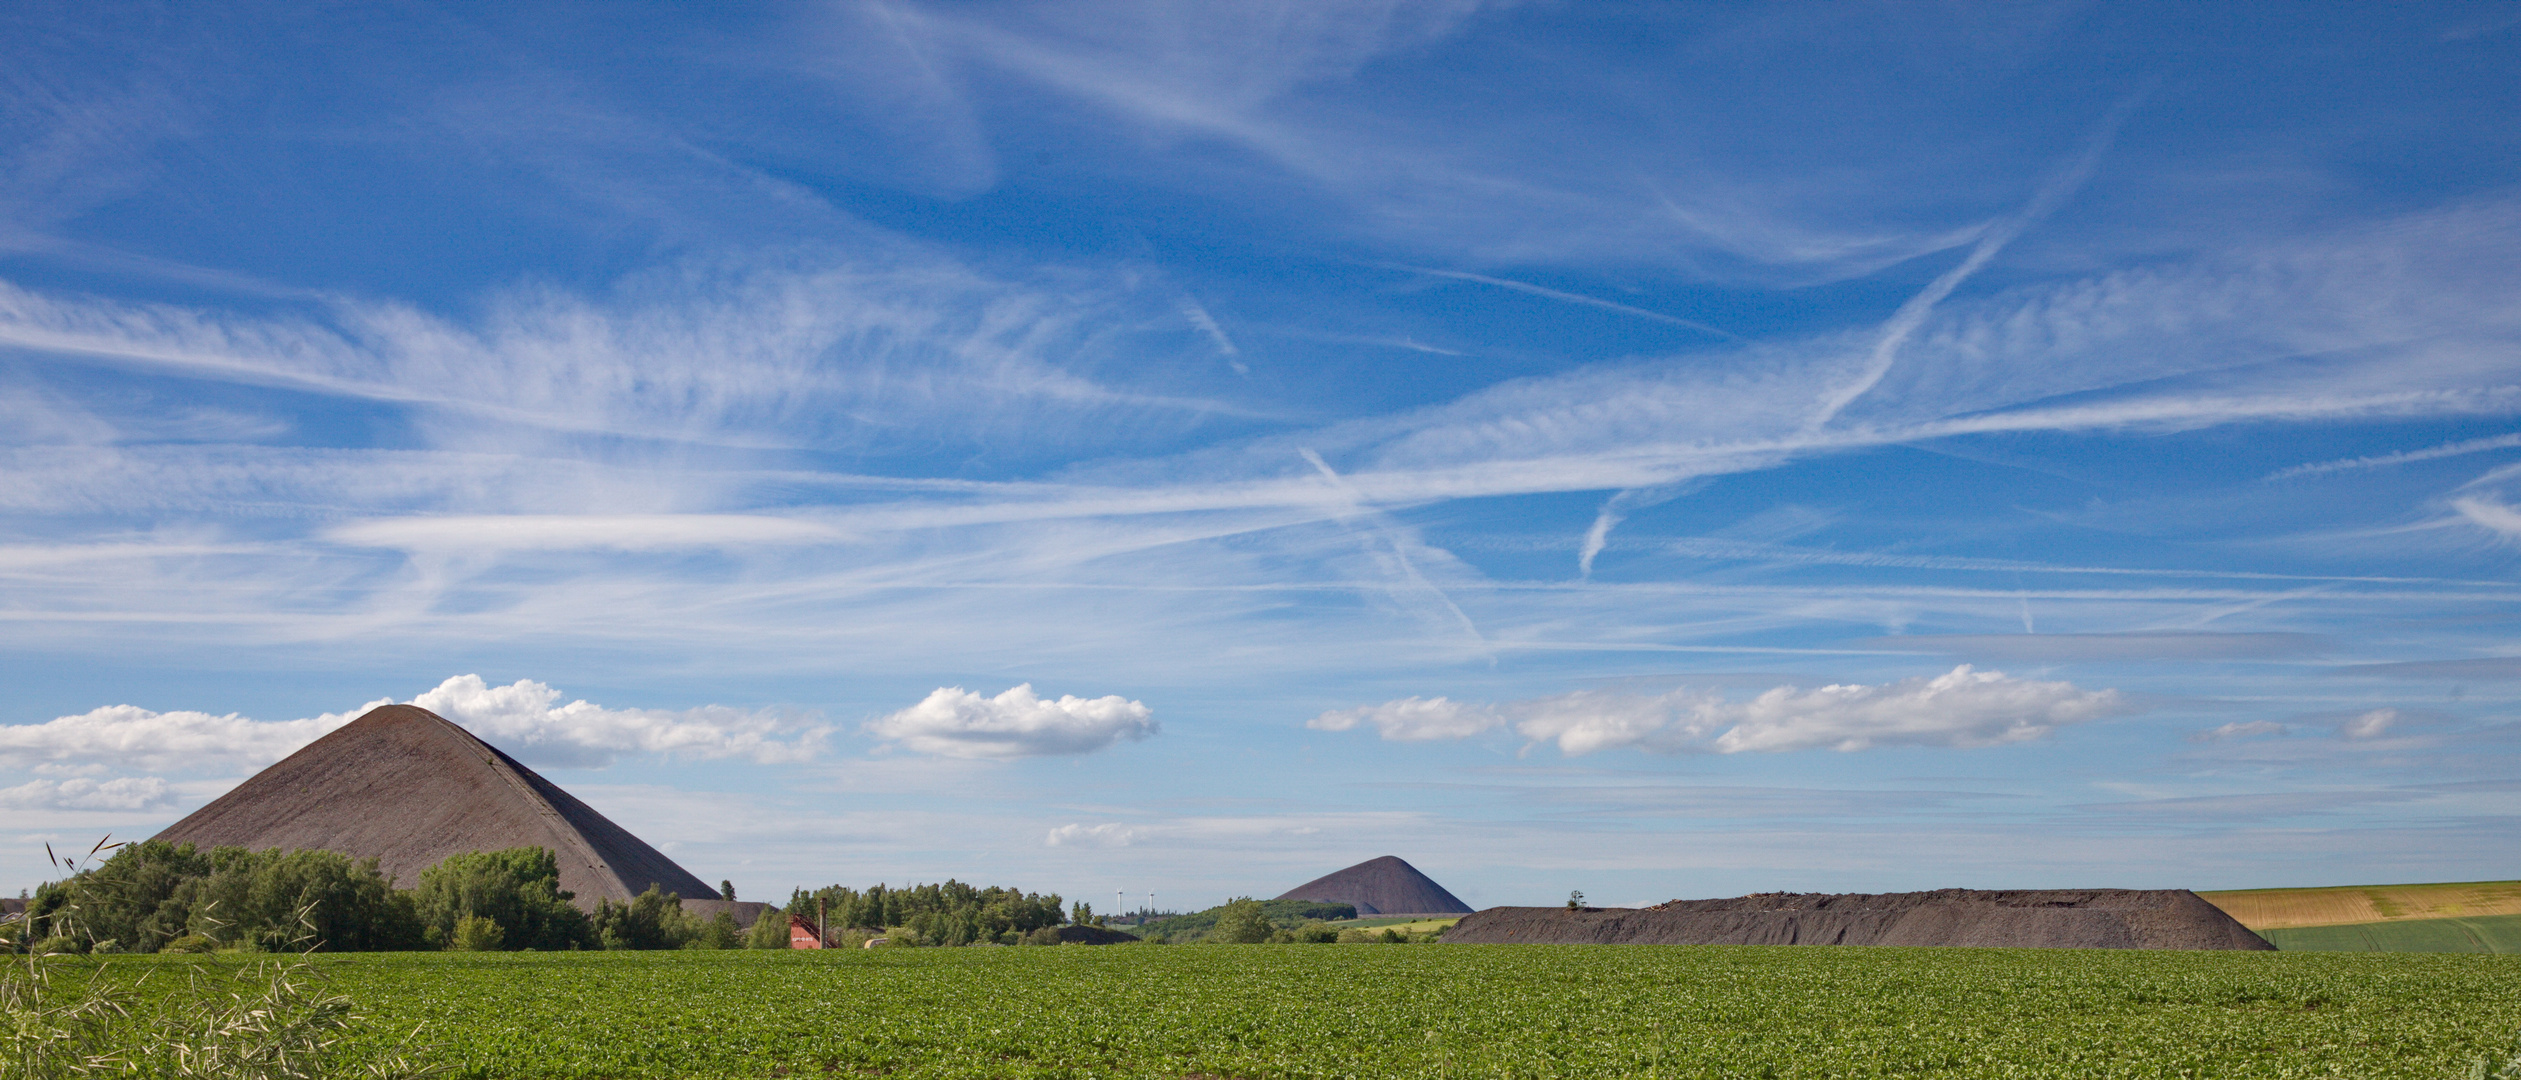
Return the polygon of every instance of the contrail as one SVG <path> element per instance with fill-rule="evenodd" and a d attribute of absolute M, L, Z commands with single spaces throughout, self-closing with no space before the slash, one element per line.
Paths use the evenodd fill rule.
<path fill-rule="evenodd" d="M 1433 596 L 1483 650 L 1488 644 L 1476 624 L 1445 591 L 1424 577 L 1408 556 L 1404 546 L 1391 528 L 1382 522 L 1380 513 L 1367 508 L 1362 494 L 1337 473 L 1317 452 L 1309 448 L 1299 448 L 1299 455 L 1346 497 L 1353 511 L 1365 511 L 1373 520 L 1369 522 L 1391 553 L 1408 583 L 1416 589 Z M 1344 525 L 1351 514 L 1339 514 L 1338 518 Z"/>
<path fill-rule="evenodd" d="M 2298 465 L 2272 473 L 2262 479 L 2272 481 L 2301 476 L 2375 468 L 2516 447 L 2521 447 L 2521 432 L 2444 444 L 2424 449 Z"/>
<path fill-rule="evenodd" d="M 1685 327 L 1734 341 L 1746 341 L 1741 336 L 1707 324 L 1641 308 L 1522 282 L 1472 273 L 1389 263 L 1369 264 L 1410 273 L 1474 282 L 1550 298 L 1614 311 Z"/>
<path fill-rule="evenodd" d="M 2089 178 L 2109 148 L 2119 127 L 2146 93 L 2141 90 L 2113 108 L 2087 140 L 2082 151 L 2037 191 L 2031 201 L 2014 215 L 1988 227 L 1963 263 L 1939 276 L 1901 306 L 1882 327 L 1862 375 L 1828 396 L 1806 430 L 1818 429 L 1880 382 L 1896 361 L 1898 351 L 1938 304 L 2023 232 L 2053 212 Z"/>

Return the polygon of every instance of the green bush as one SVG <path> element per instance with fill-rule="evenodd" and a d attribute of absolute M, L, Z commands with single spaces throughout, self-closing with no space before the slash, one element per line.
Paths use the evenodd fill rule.
<path fill-rule="evenodd" d="M 593 937 L 601 948 L 612 950 L 647 950 L 680 948 L 694 937 L 696 929 L 682 911 L 680 896 L 653 885 L 627 904 L 618 904 L 608 899 L 600 901 L 591 923 Z"/>
<path fill-rule="evenodd" d="M 588 916 L 571 902 L 574 894 L 560 888 L 556 856 L 542 847 L 524 847 L 453 855 L 423 872 L 412 902 L 431 942 L 451 944 L 459 921 L 471 915 L 488 919 L 502 927 L 505 949 L 563 950 L 595 944 L 596 938 Z"/>
<path fill-rule="evenodd" d="M 1267 942 L 1277 929 L 1264 914 L 1260 901 L 1247 897 L 1231 900 L 1220 909 L 1214 926 L 1205 937 L 1207 941 L 1226 944 L 1246 944 Z"/>
<path fill-rule="evenodd" d="M 103 863 L 42 887 L 29 905 L 29 923 L 41 925 L 43 934 L 114 944 L 117 951 L 156 952 L 175 939 L 198 936 L 229 946 L 357 951 L 417 948 L 424 935 L 408 894 L 396 891 L 374 863 L 323 850 L 281 851 L 222 847 L 205 851 L 155 840 L 125 845 Z"/>
<path fill-rule="evenodd" d="M 502 949 L 505 935 L 501 926 L 494 920 L 478 915 L 467 915 L 458 919 L 449 938 L 447 948 L 453 951 L 498 951 Z"/>
<path fill-rule="evenodd" d="M 792 947 L 790 937 L 790 917 L 775 907 L 764 910 L 745 934 L 743 947 L 750 949 L 788 950 Z"/>
<path fill-rule="evenodd" d="M 698 925 L 692 937 L 685 943 L 684 948 L 711 949 L 735 949 L 743 947 L 744 939 L 732 913 L 722 910 Z"/>

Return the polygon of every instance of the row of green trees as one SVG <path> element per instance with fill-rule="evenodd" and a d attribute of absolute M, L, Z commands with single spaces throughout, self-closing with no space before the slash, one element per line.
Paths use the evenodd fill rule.
<path fill-rule="evenodd" d="M 978 887 L 950 879 L 942 883 L 893 888 L 880 884 L 861 890 L 834 885 L 815 890 L 795 890 L 785 910 L 810 915 L 821 913 L 830 934 L 853 928 L 872 930 L 907 927 L 922 944 L 965 945 L 978 943 L 1019 944 L 1041 930 L 1058 927 L 1070 920 L 1059 895 L 1027 893 L 1014 888 Z"/>
<path fill-rule="evenodd" d="M 1223 943 L 1250 943 L 1263 941 L 1278 928 L 1357 918 L 1356 907 L 1348 904 L 1299 900 L 1255 900 L 1246 896 L 1214 908 L 1152 920 L 1142 924 L 1139 931 L 1151 939 L 1159 937 L 1173 943 L 1216 941 Z M 1234 915 L 1238 925 L 1221 938 L 1216 931 L 1229 913 Z M 1270 929 L 1254 931 L 1255 925 L 1267 924 Z"/>
<path fill-rule="evenodd" d="M 373 951 L 428 949 L 617 949 L 787 947 L 786 918 L 771 914 L 749 939 L 725 911 L 706 921 L 684 914 L 679 897 L 653 888 L 626 904 L 603 900 L 592 914 L 575 906 L 573 894 L 560 888 L 556 856 L 540 846 L 459 854 L 423 871 L 416 889 L 396 890 L 375 863 L 324 850 L 254 851 L 239 847 L 197 848 L 154 840 L 124 845 L 105 861 L 37 889 L 10 945 L 54 952 L 267 951 L 278 950 Z"/>
<path fill-rule="evenodd" d="M 1170 918 L 1150 924 L 1148 941 L 1158 943 L 1269 944 L 1352 944 L 1371 943 L 1404 944 L 1437 940 L 1442 931 L 1413 934 L 1390 927 L 1375 928 L 1341 927 L 1324 920 L 1355 918 L 1352 905 L 1280 900 L 1264 901 L 1243 897 L 1205 911 Z"/>

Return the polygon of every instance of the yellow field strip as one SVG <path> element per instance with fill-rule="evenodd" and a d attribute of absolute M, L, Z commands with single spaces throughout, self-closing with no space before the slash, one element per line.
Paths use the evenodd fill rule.
<path fill-rule="evenodd" d="M 1390 929 L 1405 933 L 1424 933 L 1449 927 L 1460 921 L 1459 917 L 1444 918 L 1364 927 L 1375 932 Z"/>
<path fill-rule="evenodd" d="M 2220 891 L 2197 894 L 2253 930 L 2456 917 L 2521 914 L 2521 881 L 2479 882 Z"/>

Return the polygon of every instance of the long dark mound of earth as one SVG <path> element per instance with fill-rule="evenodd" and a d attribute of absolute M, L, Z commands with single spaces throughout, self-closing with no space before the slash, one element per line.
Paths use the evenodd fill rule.
<path fill-rule="evenodd" d="M 2082 890 L 1990 891 L 1947 889 L 1927 892 L 1884 894 L 1757 894 L 1729 899 L 1677 900 L 1643 909 L 1491 908 L 1467 916 L 1442 937 L 1448 943 L 1842 945 L 2223 950 L 2272 950 L 2273 946 L 2189 890 Z"/>

